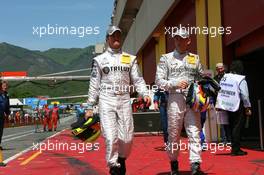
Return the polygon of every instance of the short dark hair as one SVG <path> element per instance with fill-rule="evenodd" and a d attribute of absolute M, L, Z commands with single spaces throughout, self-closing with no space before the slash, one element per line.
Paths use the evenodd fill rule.
<path fill-rule="evenodd" d="M 4 80 L 1 80 L 0 82 L 1 86 L 3 84 L 8 84 L 8 81 Z"/>
<path fill-rule="evenodd" d="M 230 68 L 230 72 L 233 73 L 239 74 L 243 74 L 244 70 L 244 68 L 243 64 L 241 60 L 235 60 L 231 63 Z"/>
<path fill-rule="evenodd" d="M 2 86 L 3 84 L 7 84 L 8 86 L 8 81 L 4 80 L 1 80 L 0 83 L 0 90 L 2 90 Z"/>

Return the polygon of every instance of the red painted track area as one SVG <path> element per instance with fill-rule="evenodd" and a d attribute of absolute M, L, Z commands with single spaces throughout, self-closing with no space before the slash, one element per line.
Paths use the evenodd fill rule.
<path fill-rule="evenodd" d="M 83 151 L 83 144 L 78 140 L 74 139 L 71 135 L 70 131 L 63 131 L 63 132 L 44 142 L 57 144 L 57 150 L 47 150 L 40 153 L 36 150 L 32 150 L 9 162 L 6 167 L 0 167 L 0 174 L 3 175 L 82 175 L 99 175 L 108 174 L 108 170 L 104 159 L 105 153 L 105 148 L 103 138 L 99 138 L 93 146 L 87 145 L 87 150 L 83 153 L 78 153 Z M 170 169 L 168 158 L 166 153 L 163 148 L 162 136 L 135 136 L 133 149 L 131 155 L 127 161 L 127 175 L 167 175 Z M 260 175 L 264 175 L 264 152 L 247 150 L 249 154 L 247 156 L 239 157 L 232 157 L 229 155 L 229 151 L 218 151 L 215 153 L 209 150 L 202 153 L 203 162 L 201 167 L 207 174 L 228 175 L 250 175 L 248 174 Z M 184 175 L 190 174 L 188 155 L 188 150 L 182 150 L 179 158 L 180 166 L 180 172 Z M 58 150 L 59 146 L 58 145 L 60 143 L 68 144 L 68 150 Z M 183 142 L 187 143 L 187 139 L 183 139 Z"/>

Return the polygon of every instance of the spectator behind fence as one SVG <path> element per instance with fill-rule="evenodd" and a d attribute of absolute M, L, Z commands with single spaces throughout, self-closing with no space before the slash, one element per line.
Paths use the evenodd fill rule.
<path fill-rule="evenodd" d="M 9 116 L 10 112 L 10 107 L 9 98 L 7 90 L 8 90 L 8 85 L 7 81 L 1 81 L 0 84 L 0 149 L 3 150 L 2 146 L 1 145 L 3 133 L 5 118 L 7 116 Z"/>

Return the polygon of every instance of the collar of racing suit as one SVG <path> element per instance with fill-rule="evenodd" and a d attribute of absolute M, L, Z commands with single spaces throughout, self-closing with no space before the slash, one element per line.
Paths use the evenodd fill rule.
<path fill-rule="evenodd" d="M 122 52 L 121 48 L 117 49 L 113 49 L 109 47 L 108 46 L 107 51 L 111 54 L 113 54 L 122 53 Z"/>
<path fill-rule="evenodd" d="M 175 49 L 173 53 L 174 58 L 181 60 L 189 53 L 187 51 L 183 53 L 180 53 Z"/>

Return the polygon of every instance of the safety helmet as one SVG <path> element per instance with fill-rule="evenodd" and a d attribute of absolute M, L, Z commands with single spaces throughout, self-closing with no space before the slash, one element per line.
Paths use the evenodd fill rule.
<path fill-rule="evenodd" d="M 198 112 L 203 112 L 207 110 L 209 103 L 209 97 L 206 96 L 202 89 L 201 85 L 200 85 L 197 83 L 192 83 L 190 87 L 189 92 L 193 93 L 191 95 L 191 97 L 189 103 L 190 107 L 195 111 Z"/>
<path fill-rule="evenodd" d="M 220 90 L 220 86 L 219 85 L 216 81 L 209 77 L 204 77 L 198 82 L 196 82 L 191 84 L 187 95 L 186 102 L 194 111 L 199 112 L 197 111 L 202 112 L 206 111 L 210 103 L 210 98 L 215 96 L 218 92 Z"/>
<path fill-rule="evenodd" d="M 73 129 L 72 130 L 72 134 L 76 137 L 80 139 L 85 142 L 93 142 L 99 137 L 101 132 L 100 128 L 99 117 L 98 115 L 94 115 L 94 116 L 88 119 L 83 125 L 83 126 Z"/>

